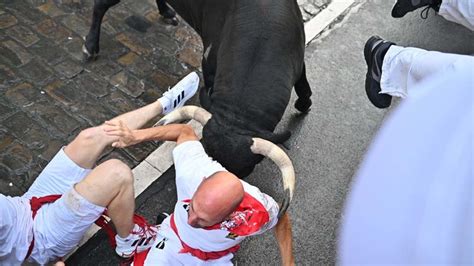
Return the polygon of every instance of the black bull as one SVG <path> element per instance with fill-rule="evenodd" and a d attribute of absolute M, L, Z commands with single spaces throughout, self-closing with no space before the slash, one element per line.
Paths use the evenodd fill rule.
<path fill-rule="evenodd" d="M 212 117 L 203 128 L 203 137 L 202 141 L 207 153 L 236 175 L 245 178 L 264 157 L 251 152 L 252 137 L 259 137 L 275 143 L 282 143 L 290 137 L 290 132 L 272 133 L 282 117 L 290 98 L 291 90 L 294 86 L 298 98 L 294 105 L 300 112 L 307 112 L 311 104 L 311 90 L 306 78 L 304 60 L 305 38 L 301 13 L 295 0 L 168 0 L 168 4 L 201 36 L 204 47 L 202 65 L 205 87 L 200 90 L 200 101 L 202 106 L 211 113 Z M 108 8 L 118 3 L 120 0 L 95 0 L 93 22 L 84 47 L 85 57 L 95 57 L 99 50 L 100 23 Z M 175 23 L 174 13 L 163 0 L 156 0 L 161 15 L 170 23 Z"/>

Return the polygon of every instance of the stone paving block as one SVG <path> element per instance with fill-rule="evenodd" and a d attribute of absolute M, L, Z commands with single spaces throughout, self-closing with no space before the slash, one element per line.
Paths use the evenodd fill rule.
<path fill-rule="evenodd" d="M 95 126 L 99 125 L 112 118 L 118 115 L 112 112 L 107 106 L 103 104 L 103 102 L 99 100 L 94 100 L 89 97 L 87 101 L 83 101 L 79 104 L 75 105 L 73 108 L 74 115 L 86 121 L 91 126 Z"/>
<path fill-rule="evenodd" d="M 2 178 L 0 178 L 0 190 L 3 194 L 11 196 L 18 196 L 22 195 L 26 191 L 24 191 L 19 187 L 13 183 L 13 174 L 4 166 L 0 164 L 0 176 L 2 176 Z"/>
<path fill-rule="evenodd" d="M 30 25 L 34 25 L 42 20 L 46 18 L 46 16 L 41 12 L 35 8 L 36 4 L 33 5 L 26 3 L 23 1 L 14 0 L 12 5 L 9 5 L 6 9 L 9 13 L 13 14 L 20 22 Z M 38 2 L 38 5 L 44 4 L 45 1 L 41 2 Z"/>
<path fill-rule="evenodd" d="M 9 114 L 13 112 L 13 109 L 8 106 L 4 104 L 0 103 L 0 122 L 2 118 L 11 115 Z M 0 145 L 0 151 L 1 149 L 1 143 Z M 0 138 L 1 136 L 1 131 L 0 133 Z"/>
<path fill-rule="evenodd" d="M 0 62 L 2 62 L 8 65 L 12 65 L 16 67 L 19 66 L 29 63 L 33 57 L 22 47 L 15 42 L 11 40 L 3 41 L 0 45 Z"/>
<path fill-rule="evenodd" d="M 161 15 L 159 13 L 158 9 L 152 9 L 145 13 L 145 17 L 149 22 L 154 23 L 158 23 L 160 21 L 161 17 Z"/>
<path fill-rule="evenodd" d="M 131 11 L 131 13 L 138 14 L 142 15 L 151 10 L 156 9 L 157 9 L 156 3 L 155 2 L 152 6 L 151 4 L 144 0 L 139 0 L 141 1 L 124 1 L 124 3 L 125 7 Z"/>
<path fill-rule="evenodd" d="M 72 60 L 68 59 L 64 61 L 55 66 L 54 68 L 60 75 L 69 79 L 70 79 L 76 76 L 84 70 L 82 65 L 77 63 Z"/>
<path fill-rule="evenodd" d="M 111 77 L 110 82 L 112 85 L 132 97 L 137 97 L 141 95 L 144 91 L 145 87 L 145 85 L 144 81 L 137 78 L 130 73 L 128 73 L 124 71 L 123 71 Z"/>
<path fill-rule="evenodd" d="M 167 88 L 170 87 L 174 86 L 178 81 L 178 79 L 172 75 L 164 73 L 160 70 L 156 70 L 150 75 L 150 79 L 158 90 L 166 91 Z"/>
<path fill-rule="evenodd" d="M 86 66 L 87 71 L 91 71 L 90 72 L 102 77 L 107 80 L 109 80 L 112 75 L 116 74 L 122 70 L 122 67 L 117 63 L 112 61 L 104 60 L 98 60 L 96 61 L 87 63 Z"/>
<path fill-rule="evenodd" d="M 24 113 L 22 112 L 18 112 L 8 118 L 4 120 L 2 124 L 8 129 L 10 133 L 23 142 L 27 144 L 28 148 L 33 149 L 40 149 L 44 147 L 44 143 L 49 139 L 49 136 L 45 133 L 45 129 L 41 127 L 33 120 Z"/>
<path fill-rule="evenodd" d="M 145 92 L 138 98 L 146 104 L 152 103 L 162 96 L 163 92 L 159 89 L 161 88 L 150 86 L 146 86 Z"/>
<path fill-rule="evenodd" d="M 68 144 L 64 141 L 60 140 L 51 140 L 47 142 L 47 145 L 43 150 L 39 156 L 42 159 L 49 162 L 56 154 L 62 147 Z"/>
<path fill-rule="evenodd" d="M 87 72 L 83 72 L 77 76 L 74 80 L 76 83 L 79 90 L 86 91 L 92 95 L 98 98 L 106 96 L 109 92 L 109 87 L 112 87 L 111 86 L 107 81 L 95 74 Z"/>
<path fill-rule="evenodd" d="M 124 24 L 125 17 L 126 18 L 131 15 L 131 11 L 128 9 L 126 7 L 123 3 L 125 1 L 122 1 L 122 2 L 116 5 L 109 9 L 105 16 L 108 17 L 113 17 L 117 21 L 123 24 Z"/>
<path fill-rule="evenodd" d="M 39 37 L 28 28 L 24 26 L 18 25 L 14 26 L 5 31 L 10 37 L 21 43 L 24 47 L 28 47 L 37 42 L 40 40 Z"/>
<path fill-rule="evenodd" d="M 38 32 L 44 36 L 58 44 L 62 43 L 70 37 L 71 37 L 71 31 L 58 24 L 53 20 L 49 18 L 47 18 L 35 26 L 36 31 Z"/>
<path fill-rule="evenodd" d="M 20 71 L 23 77 L 28 80 L 34 83 L 41 83 L 48 79 L 53 75 L 53 71 L 42 62 L 37 59 L 34 59 L 29 63 L 20 68 Z"/>
<path fill-rule="evenodd" d="M 22 145 L 18 143 L 13 143 L 13 144 L 7 151 L 4 155 L 1 162 L 0 163 L 8 168 L 13 171 L 17 171 L 19 169 L 25 168 L 28 164 L 32 163 L 33 159 L 32 154 L 29 149 Z"/>
<path fill-rule="evenodd" d="M 47 0 L 24 0 L 28 3 L 33 6 L 38 6 L 43 4 L 47 2 Z"/>
<path fill-rule="evenodd" d="M 151 56 L 152 63 L 159 69 L 165 72 L 166 73 L 181 76 L 186 73 L 189 72 L 189 68 L 182 62 L 178 61 L 176 56 L 163 54 L 160 50 L 156 50 Z"/>
<path fill-rule="evenodd" d="M 107 13 L 103 20 L 101 32 L 107 33 L 107 34 L 112 36 L 125 31 L 128 29 L 126 25 L 123 20 L 119 21 L 114 18 L 115 17 L 107 16 Z"/>
<path fill-rule="evenodd" d="M 149 74 L 154 70 L 154 66 L 149 62 L 145 60 L 134 52 L 130 52 L 123 56 L 118 59 L 118 61 L 121 65 L 125 66 L 128 70 L 140 78 L 144 77 Z"/>
<path fill-rule="evenodd" d="M 38 117 L 43 121 L 42 126 L 48 129 L 51 135 L 57 138 L 67 136 L 80 127 L 80 123 L 73 117 L 68 114 L 63 110 L 49 101 L 43 101 L 41 102 L 37 102 L 34 104 L 25 108 L 25 110 L 34 115 Z M 61 133 L 58 135 L 59 131 Z"/>
<path fill-rule="evenodd" d="M 116 60 L 123 55 L 131 51 L 130 50 L 130 49 L 125 46 L 121 43 L 117 41 L 114 37 L 107 34 L 101 34 L 100 45 L 100 50 L 101 48 L 97 61 L 104 60 Z"/>
<path fill-rule="evenodd" d="M 4 150 L 5 152 L 13 143 L 15 139 L 15 138 L 6 132 L 0 131 L 0 151 L 2 154 Z"/>
<path fill-rule="evenodd" d="M 79 103 L 85 100 L 86 96 L 82 90 L 78 88 L 74 82 L 64 82 L 59 80 L 55 80 L 47 85 L 44 90 L 50 97 L 66 106 L 68 106 Z"/>
<path fill-rule="evenodd" d="M 74 13 L 79 12 L 86 8 L 89 9 L 93 6 L 94 1 L 84 0 L 55 0 L 59 8 L 69 13 Z"/>
<path fill-rule="evenodd" d="M 151 46 L 146 43 L 145 43 L 138 37 L 128 32 L 126 32 L 118 35 L 114 38 L 117 40 L 125 46 L 131 50 L 135 52 L 140 55 L 149 55 L 153 50 Z"/>
<path fill-rule="evenodd" d="M 5 29 L 12 26 L 17 24 L 18 21 L 15 16 L 5 13 L 1 15 L 0 16 L 0 29 Z"/>
<path fill-rule="evenodd" d="M 44 97 L 38 89 L 34 88 L 32 84 L 24 82 L 8 89 L 5 94 L 5 98 L 12 104 L 21 107 L 27 106 L 32 104 L 36 101 Z"/>
<path fill-rule="evenodd" d="M 77 15 L 73 14 L 71 14 L 64 16 L 61 20 L 61 22 L 69 29 L 75 32 L 80 36 L 82 37 L 86 36 L 89 30 L 90 24 L 90 22 L 87 22 L 83 19 Z"/>
<path fill-rule="evenodd" d="M 139 32 L 144 33 L 151 27 L 151 24 L 145 17 L 136 15 L 134 15 L 127 17 L 125 20 L 125 24 L 129 26 L 131 28 Z"/>
<path fill-rule="evenodd" d="M 192 47 L 186 46 L 179 52 L 178 59 L 188 64 L 194 68 L 199 68 L 201 65 L 202 56 L 196 48 Z"/>
<path fill-rule="evenodd" d="M 107 107 L 117 115 L 125 113 L 136 109 L 142 106 L 139 106 L 136 102 L 132 101 L 129 96 L 119 90 L 116 90 L 111 93 L 107 96 L 100 100 L 105 103 L 106 103 Z"/>
<path fill-rule="evenodd" d="M 161 50 L 163 54 L 170 55 L 174 55 L 178 54 L 178 49 L 179 51 L 180 47 L 177 41 L 163 33 L 155 33 L 151 34 L 147 34 L 145 37 L 145 41 L 149 44 L 150 47 L 155 47 L 151 50 L 155 50 L 157 49 Z"/>
<path fill-rule="evenodd" d="M 77 35 L 75 35 L 69 37 L 65 44 L 61 45 L 69 55 L 70 56 L 79 62 L 82 62 L 83 58 L 82 48 L 84 41 L 82 38 Z"/>
<path fill-rule="evenodd" d="M 51 17 L 57 17 L 65 14 L 54 2 L 53 0 L 48 0 L 47 3 L 44 4 L 37 7 L 38 10 Z"/>
<path fill-rule="evenodd" d="M 14 71 L 13 71 L 8 67 L 6 65 L 0 64 L 0 90 L 5 87 L 7 87 L 10 85 L 8 84 L 15 83 L 16 81 L 20 81 L 19 80 L 18 74 L 17 76 Z"/>
<path fill-rule="evenodd" d="M 53 66 L 65 60 L 68 56 L 68 55 L 62 48 L 57 46 L 51 41 L 44 39 L 43 39 L 28 48 L 28 51 L 42 58 L 48 65 Z"/>
<path fill-rule="evenodd" d="M 143 160 L 152 152 L 158 147 L 152 143 L 154 142 L 145 142 L 143 143 L 139 143 L 141 144 L 131 146 L 124 149 L 127 154 L 132 157 L 135 161 L 140 162 Z"/>
<path fill-rule="evenodd" d="M 186 25 L 184 26 L 180 26 L 176 31 L 174 35 L 174 36 L 179 42 L 183 42 L 187 45 L 190 44 L 198 46 L 202 48 L 202 41 L 199 35 L 190 27 Z"/>
<path fill-rule="evenodd" d="M 139 163 L 135 161 L 127 154 L 121 149 L 114 149 L 114 150 L 109 153 L 108 153 L 102 157 L 98 160 L 97 165 L 108 160 L 113 159 L 118 159 L 125 163 L 126 164 L 131 168 L 133 168 Z"/>

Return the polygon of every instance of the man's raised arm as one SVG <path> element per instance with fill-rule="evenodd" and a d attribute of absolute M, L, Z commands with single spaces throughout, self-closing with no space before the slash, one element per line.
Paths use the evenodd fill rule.
<path fill-rule="evenodd" d="M 104 130 L 107 135 L 117 137 L 116 141 L 112 143 L 113 147 L 123 148 L 143 142 L 147 141 L 156 140 L 176 141 L 179 144 L 186 141 L 195 140 L 199 139 L 191 126 L 184 124 L 173 124 L 143 129 L 130 130 L 129 128 L 120 121 L 116 122 L 106 121 L 104 126 Z"/>

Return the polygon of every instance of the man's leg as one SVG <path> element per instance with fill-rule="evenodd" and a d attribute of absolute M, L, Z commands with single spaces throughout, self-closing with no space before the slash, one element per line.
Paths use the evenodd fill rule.
<path fill-rule="evenodd" d="M 441 4 L 438 14 L 442 16 L 447 20 L 460 24 L 464 26 L 474 32 L 474 0 L 444 0 Z"/>
<path fill-rule="evenodd" d="M 111 159 L 101 164 L 95 168 L 81 181 L 74 186 L 77 193 L 93 204 L 98 205 L 103 207 L 107 207 L 107 214 L 113 221 L 119 236 L 124 237 L 128 236 L 130 231 L 133 227 L 133 223 L 132 219 L 134 211 L 134 199 L 133 176 L 131 170 L 127 165 L 120 161 L 115 159 Z"/>
<path fill-rule="evenodd" d="M 107 207 L 107 214 L 114 223 L 118 235 L 116 238 L 118 254 L 125 257 L 133 255 L 136 250 L 141 251 L 151 245 L 156 229 L 145 224 L 135 225 L 133 220 L 134 210 L 134 199 L 133 176 L 130 168 L 120 160 L 113 159 L 105 162 L 96 167 L 81 181 L 64 193 L 62 197 L 52 204 L 43 206 L 35 219 L 35 235 L 44 237 L 37 237 L 32 258 L 40 263 L 47 263 L 49 259 L 63 256 L 70 252 L 79 242 L 92 223 L 101 215 Z M 139 241 L 142 239 L 150 241 Z"/>
<path fill-rule="evenodd" d="M 396 18 L 400 18 L 404 16 L 408 13 L 420 8 L 432 8 L 436 11 L 439 11 L 440 3 L 441 5 L 442 0 L 397 0 L 392 10 L 392 17 Z M 448 0 L 443 0 L 446 1 L 450 1 Z M 463 0 L 461 1 L 465 1 L 467 0 Z"/>
<path fill-rule="evenodd" d="M 368 66 L 368 70 L 366 80 L 366 90 L 369 100 L 376 106 L 380 108 L 385 108 L 389 106 L 392 96 L 405 98 L 410 94 L 418 93 L 410 89 L 417 84 L 426 81 L 436 75 L 441 75 L 448 68 L 453 68 L 468 61 L 470 65 L 474 59 L 472 56 L 443 53 L 434 51 L 427 51 L 422 49 L 398 46 L 393 43 L 385 41 L 379 37 L 374 36 L 367 41 L 365 49 L 365 56 Z M 463 83 L 463 80 L 458 81 Z"/>
<path fill-rule="evenodd" d="M 163 97 L 148 105 L 133 111 L 121 115 L 110 120 L 111 121 L 120 121 L 131 130 L 140 128 L 153 118 L 163 113 L 169 113 L 174 109 L 183 105 L 190 98 L 194 95 L 197 90 L 199 83 L 199 77 L 194 71 L 183 79 L 170 90 L 164 93 Z M 84 168 L 92 168 L 104 149 L 118 138 L 106 135 L 104 131 L 104 125 L 95 127 L 84 130 L 65 148 L 65 154 L 78 165 Z"/>
<path fill-rule="evenodd" d="M 432 8 L 447 20 L 460 24 L 473 31 L 474 31 L 474 1 L 472 0 L 402 0 L 397 0 L 392 10 L 392 17 L 398 18 L 402 17 L 409 12 L 413 11 L 420 8 Z M 423 14 L 422 12 L 422 17 L 425 18 Z"/>

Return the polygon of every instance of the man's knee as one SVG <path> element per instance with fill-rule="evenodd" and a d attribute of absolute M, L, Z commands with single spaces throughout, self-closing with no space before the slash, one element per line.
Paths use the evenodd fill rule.
<path fill-rule="evenodd" d="M 78 140 L 85 143 L 94 143 L 99 141 L 104 135 L 104 133 L 101 127 L 99 126 L 97 127 L 93 127 L 85 129 L 80 132 L 77 137 Z"/>
<path fill-rule="evenodd" d="M 131 170 L 130 167 L 120 160 L 116 159 L 110 159 L 101 164 L 100 166 L 105 168 L 106 169 L 107 169 L 109 181 L 117 184 L 129 186 L 129 185 L 133 185 L 133 175 Z"/>

